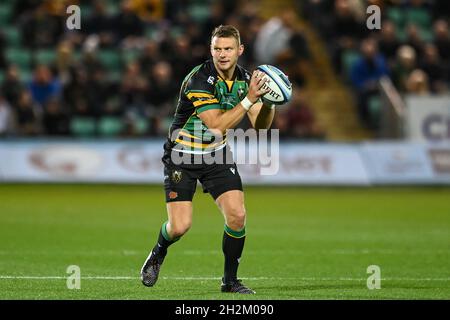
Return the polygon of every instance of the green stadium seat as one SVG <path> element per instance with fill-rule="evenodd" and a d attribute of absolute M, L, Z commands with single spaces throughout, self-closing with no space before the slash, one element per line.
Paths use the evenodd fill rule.
<path fill-rule="evenodd" d="M 173 118 L 172 120 L 170 117 L 165 117 L 161 122 L 161 130 L 164 132 L 168 131 L 172 123 Z"/>
<path fill-rule="evenodd" d="M 8 46 L 13 47 L 19 47 L 21 44 L 21 36 L 20 31 L 17 27 L 13 26 L 14 27 L 9 26 L 7 27 L 3 27 L 2 29 L 6 37 L 6 39 Z"/>
<path fill-rule="evenodd" d="M 397 30 L 398 29 L 403 29 L 405 26 L 405 12 L 401 9 L 397 7 L 390 7 L 386 9 L 386 15 L 388 19 L 392 21 L 395 25 Z"/>
<path fill-rule="evenodd" d="M 20 72 L 20 79 L 22 83 L 27 83 L 32 80 L 33 74 L 32 70 L 30 69 L 21 69 Z"/>
<path fill-rule="evenodd" d="M 347 78 L 349 78 L 352 66 L 355 62 L 360 56 L 359 52 L 355 50 L 346 50 L 342 55 L 342 66 L 344 74 Z"/>
<path fill-rule="evenodd" d="M 120 4 L 118 3 L 111 2 L 107 2 L 106 5 L 106 10 L 109 15 L 116 15 L 120 10 Z"/>
<path fill-rule="evenodd" d="M 199 3 L 193 4 L 189 6 L 188 10 L 189 16 L 196 22 L 200 23 L 206 20 L 210 15 L 210 8 L 209 4 Z"/>
<path fill-rule="evenodd" d="M 88 117 L 75 116 L 71 119 L 70 124 L 70 128 L 72 135 L 76 136 L 77 137 L 91 137 L 95 135 L 96 131 L 96 122 L 94 118 Z"/>
<path fill-rule="evenodd" d="M 55 62 L 56 61 L 56 57 L 57 55 L 55 49 L 41 49 L 37 51 L 36 51 L 34 55 L 34 61 L 38 64 L 42 64 L 49 65 Z"/>
<path fill-rule="evenodd" d="M 93 9 L 91 5 L 88 3 L 84 4 L 83 2 L 80 7 L 81 20 L 82 26 L 81 26 L 83 29 L 83 21 L 87 21 L 85 20 L 88 19 L 92 13 Z"/>
<path fill-rule="evenodd" d="M 405 12 L 405 15 L 406 25 L 411 23 L 416 25 L 423 29 L 427 29 L 431 28 L 431 18 L 430 13 L 420 8 L 411 8 Z"/>
<path fill-rule="evenodd" d="M 149 131 L 150 127 L 148 119 L 142 118 L 136 118 L 133 123 L 135 133 L 138 135 L 144 135 Z"/>
<path fill-rule="evenodd" d="M 120 70 L 121 68 L 121 60 L 120 55 L 116 50 L 112 50 L 105 49 L 97 51 L 97 56 L 102 65 L 109 70 Z"/>
<path fill-rule="evenodd" d="M 121 134 L 124 128 L 124 124 L 121 118 L 119 117 L 107 116 L 100 118 L 98 125 L 98 132 L 100 136 L 107 137 L 112 137 L 117 136 Z"/>
<path fill-rule="evenodd" d="M 372 119 L 377 122 L 379 121 L 381 114 L 382 105 L 382 101 L 380 96 L 376 95 L 377 96 L 373 96 L 368 99 L 368 109 L 371 119 Z"/>
<path fill-rule="evenodd" d="M 141 54 L 141 50 L 135 49 L 127 49 L 122 51 L 122 60 L 125 65 L 129 63 L 137 60 Z"/>
<path fill-rule="evenodd" d="M 420 31 L 421 37 L 425 43 L 432 42 L 434 40 L 434 36 L 433 32 L 431 28 L 427 28 L 425 29 L 421 29 Z"/>
<path fill-rule="evenodd" d="M 31 53 L 28 49 L 19 47 L 13 48 L 12 49 L 11 47 L 6 49 L 6 58 L 8 62 L 12 64 L 16 64 L 20 69 L 30 69 L 31 65 Z"/>
<path fill-rule="evenodd" d="M 13 12 L 13 8 L 9 0 L 4 2 L 0 3 L 0 27 L 3 27 L 1 28 L 8 26 L 11 22 L 11 20 Z"/>
<path fill-rule="evenodd" d="M 146 38 L 154 40 L 156 40 L 157 30 L 155 27 L 150 26 L 146 26 L 145 29 L 144 33 Z"/>
<path fill-rule="evenodd" d="M 115 70 L 107 73 L 107 79 L 112 82 L 115 83 L 120 83 L 123 76 L 123 73 L 119 70 Z"/>

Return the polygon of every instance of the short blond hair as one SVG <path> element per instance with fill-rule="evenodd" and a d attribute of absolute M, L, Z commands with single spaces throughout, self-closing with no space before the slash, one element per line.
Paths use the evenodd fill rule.
<path fill-rule="evenodd" d="M 225 38 L 232 37 L 236 39 L 239 46 L 241 44 L 240 35 L 240 34 L 238 29 L 231 25 L 220 25 L 214 29 L 211 36 L 211 40 L 215 37 L 220 37 Z"/>

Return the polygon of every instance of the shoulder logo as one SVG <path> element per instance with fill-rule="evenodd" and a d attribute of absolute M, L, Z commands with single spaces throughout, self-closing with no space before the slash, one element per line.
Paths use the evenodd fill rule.
<path fill-rule="evenodd" d="M 234 175 L 235 173 L 235 169 L 234 168 L 230 168 L 230 170 Z"/>
<path fill-rule="evenodd" d="M 208 76 L 210 77 L 207 79 L 208 80 L 206 81 L 212 85 L 214 85 L 214 80 L 216 79 L 212 76 Z"/>

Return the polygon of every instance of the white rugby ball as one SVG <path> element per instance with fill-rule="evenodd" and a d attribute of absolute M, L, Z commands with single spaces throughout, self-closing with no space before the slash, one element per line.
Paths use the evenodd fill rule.
<path fill-rule="evenodd" d="M 268 79 L 265 84 L 263 88 L 270 87 L 270 92 L 266 93 L 262 98 L 270 103 L 279 105 L 287 103 L 291 99 L 292 91 L 292 85 L 288 78 L 282 71 L 275 67 L 271 65 L 261 65 L 257 67 L 258 70 L 263 72 L 267 75 L 264 76 Z"/>

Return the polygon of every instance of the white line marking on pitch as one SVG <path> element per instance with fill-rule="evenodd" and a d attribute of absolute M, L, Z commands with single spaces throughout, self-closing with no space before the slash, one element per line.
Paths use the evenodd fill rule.
<path fill-rule="evenodd" d="M 257 281 L 262 280 L 286 280 L 309 281 L 366 281 L 366 278 L 325 278 L 303 277 L 296 278 L 282 277 L 242 277 L 243 280 Z M 22 276 L 4 275 L 0 275 L 0 279 L 35 280 L 64 280 L 68 278 L 65 276 Z M 140 277 L 122 276 L 82 276 L 81 279 L 90 280 L 140 280 Z M 383 278 L 380 280 L 389 281 L 450 281 L 450 278 Z M 188 281 L 203 280 L 220 280 L 220 277 L 170 277 L 160 277 L 166 280 L 184 280 Z"/>

